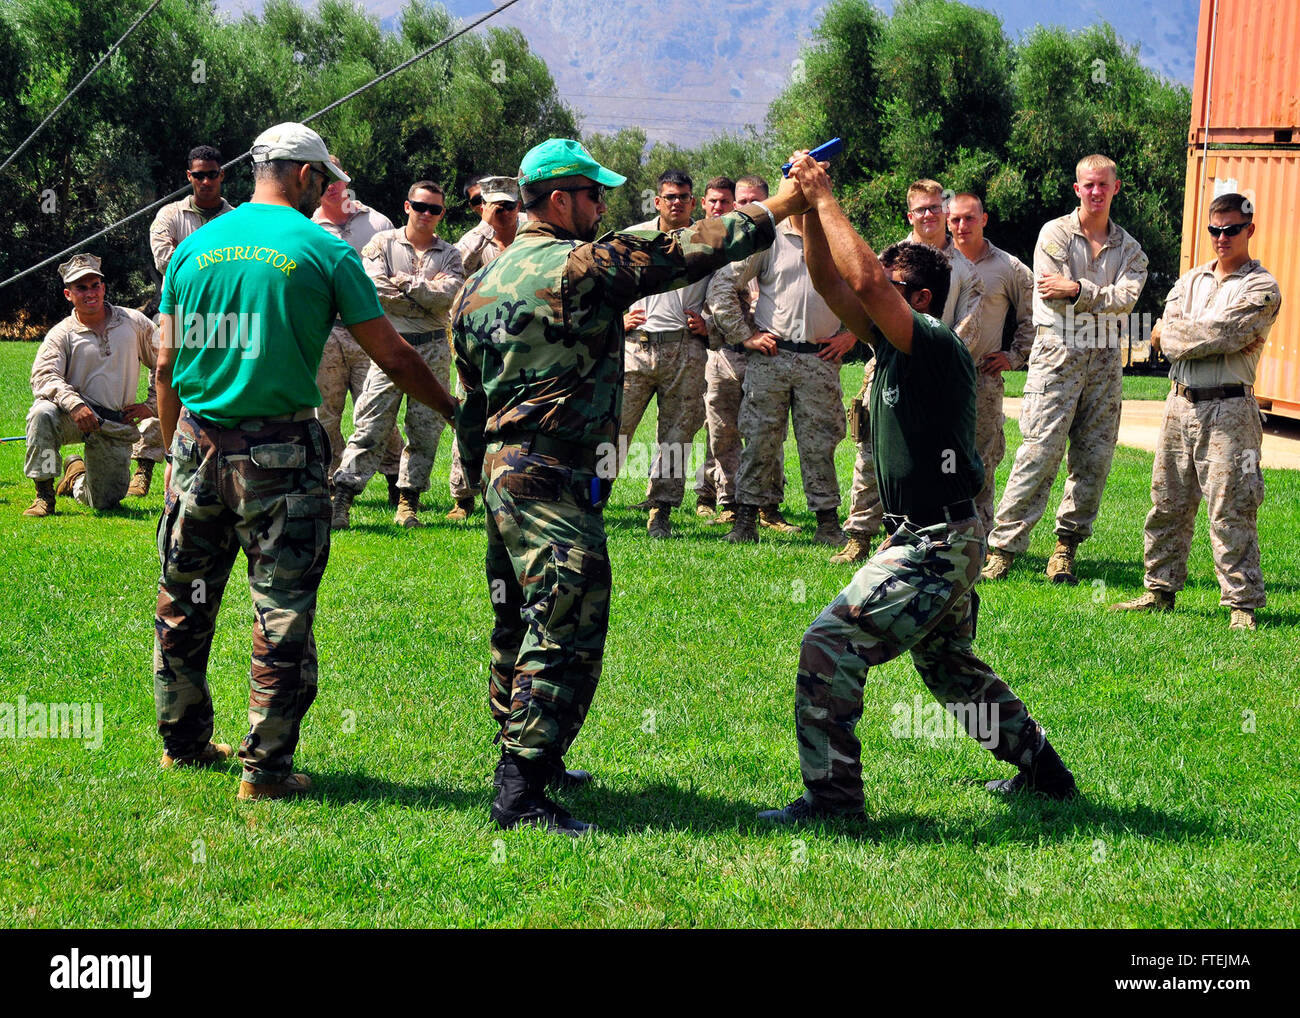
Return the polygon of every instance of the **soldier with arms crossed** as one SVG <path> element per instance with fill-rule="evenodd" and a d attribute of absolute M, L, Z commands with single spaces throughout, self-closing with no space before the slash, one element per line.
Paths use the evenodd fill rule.
<path fill-rule="evenodd" d="M 1181 276 L 1168 295 L 1163 316 L 1153 331 L 1152 346 L 1171 360 L 1171 388 L 1157 445 L 1151 490 L 1153 504 L 1145 524 L 1145 595 L 1114 607 L 1121 610 L 1169 611 L 1185 582 L 1187 561 L 1199 502 L 1206 499 L 1214 563 L 1221 590 L 1221 604 L 1230 609 L 1230 629 L 1255 630 L 1255 610 L 1265 604 L 1256 517 L 1265 491 L 1260 463 L 1262 430 L 1252 386 L 1265 342 L 1280 310 L 1281 292 L 1274 277 L 1250 255 L 1249 242 L 1255 231 L 1253 206 L 1240 194 L 1229 192 L 1212 201 L 1208 226 L 1217 258 Z"/>

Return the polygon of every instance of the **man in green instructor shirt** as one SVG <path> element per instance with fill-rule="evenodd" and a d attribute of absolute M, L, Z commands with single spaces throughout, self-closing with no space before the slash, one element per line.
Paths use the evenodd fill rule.
<path fill-rule="evenodd" d="M 285 123 L 265 131 L 252 146 L 255 188 L 251 200 L 182 241 L 167 268 L 161 302 L 163 338 L 158 361 L 159 408 L 165 446 L 170 446 L 166 500 L 157 538 L 162 567 L 155 625 L 154 688 L 164 766 L 214 763 L 230 756 L 230 746 L 211 743 L 214 715 L 206 675 L 217 610 L 238 550 L 246 554 L 254 609 L 249 731 L 238 751 L 243 770 L 239 799 L 278 798 L 308 790 L 308 776 L 291 772 L 301 721 L 316 694 L 317 666 L 312 630 L 318 589 L 329 554 L 328 440 L 315 414 L 321 399 L 315 380 L 323 348 L 336 315 L 397 385 L 451 420 L 455 404 L 418 355 L 389 325 L 354 249 L 309 221 L 326 183 L 350 179 L 333 165 L 321 136 L 301 124 Z"/>

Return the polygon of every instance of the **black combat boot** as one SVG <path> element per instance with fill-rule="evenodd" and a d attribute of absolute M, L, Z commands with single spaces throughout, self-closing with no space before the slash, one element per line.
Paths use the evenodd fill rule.
<path fill-rule="evenodd" d="M 561 833 L 576 837 L 592 829 L 593 825 L 575 819 L 562 807 L 545 796 L 545 787 L 553 772 L 552 765 L 545 761 L 533 761 L 504 752 L 494 774 L 494 785 L 499 791 L 491 809 L 491 816 L 500 827 L 508 830 L 523 826 L 543 826 L 548 833 Z"/>
<path fill-rule="evenodd" d="M 562 759 L 551 766 L 551 771 L 547 787 L 559 789 L 573 789 L 587 785 L 593 780 L 592 775 L 589 771 L 577 769 L 566 769 Z"/>
<path fill-rule="evenodd" d="M 1058 754 L 1045 738 L 1043 744 L 1027 766 L 1021 766 L 1017 775 L 1012 778 L 988 782 L 985 786 L 988 791 L 1008 796 L 1026 792 L 1032 792 L 1052 800 L 1063 801 L 1074 797 L 1078 791 L 1072 773 L 1064 764 Z"/>
<path fill-rule="evenodd" d="M 387 483 L 387 503 L 390 508 L 395 508 L 398 506 L 401 492 L 398 486 L 398 474 L 385 474 L 384 476 Z"/>
<path fill-rule="evenodd" d="M 725 535 L 725 540 L 734 543 L 754 543 L 758 542 L 757 526 L 758 506 L 741 504 L 736 507 L 735 518 L 731 531 Z"/>

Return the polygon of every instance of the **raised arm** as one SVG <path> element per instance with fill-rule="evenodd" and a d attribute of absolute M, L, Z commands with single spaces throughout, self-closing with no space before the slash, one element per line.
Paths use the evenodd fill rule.
<path fill-rule="evenodd" d="M 817 219 L 833 264 L 834 271 L 865 310 L 866 314 L 890 343 L 904 353 L 911 354 L 914 323 L 913 312 L 870 247 L 856 232 L 832 194 L 830 181 L 823 166 L 802 153 L 795 158 L 791 171 L 816 215 L 805 217 L 805 237 L 810 219 Z M 860 321 L 855 324 L 819 286 L 814 275 L 814 285 L 845 323 L 861 338 L 867 338 L 857 330 L 864 327 Z M 824 270 L 822 276 L 841 305 L 845 300 Z"/>

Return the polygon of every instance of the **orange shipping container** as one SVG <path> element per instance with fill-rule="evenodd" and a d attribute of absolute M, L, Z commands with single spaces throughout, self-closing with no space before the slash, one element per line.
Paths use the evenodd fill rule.
<path fill-rule="evenodd" d="M 1256 395 L 1265 410 L 1300 418 L 1300 234 L 1295 229 L 1300 192 L 1300 89 L 1300 3 L 1290 0 L 1276 4 L 1247 0 L 1202 0 L 1188 150 L 1181 266 L 1182 272 L 1213 258 L 1206 230 L 1208 204 L 1219 194 L 1237 190 L 1255 203 L 1256 234 L 1251 251 L 1277 278 L 1282 292 L 1282 310 L 1263 354 L 1256 381 Z"/>

